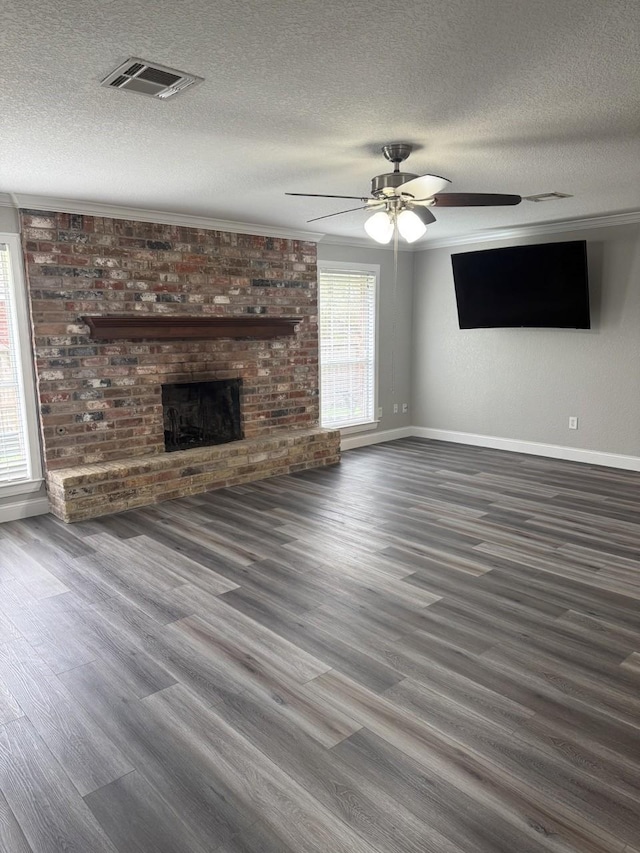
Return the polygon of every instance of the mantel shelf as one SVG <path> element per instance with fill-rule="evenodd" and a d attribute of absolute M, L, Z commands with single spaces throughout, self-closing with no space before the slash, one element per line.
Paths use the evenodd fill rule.
<path fill-rule="evenodd" d="M 260 316 L 250 317 L 132 316 L 83 316 L 81 320 L 89 326 L 91 339 L 100 340 L 171 340 L 225 338 L 239 339 L 243 338 L 266 339 L 293 335 L 297 325 L 301 322 L 301 318 L 285 318 Z"/>

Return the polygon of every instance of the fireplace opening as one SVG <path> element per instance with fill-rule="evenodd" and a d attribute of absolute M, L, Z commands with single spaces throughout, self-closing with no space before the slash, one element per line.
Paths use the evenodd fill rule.
<path fill-rule="evenodd" d="M 224 443 L 242 439 L 242 433 L 240 411 L 240 397 L 241 379 L 230 379 L 199 382 L 162 385 L 162 394 L 165 448 L 168 452 Z"/>

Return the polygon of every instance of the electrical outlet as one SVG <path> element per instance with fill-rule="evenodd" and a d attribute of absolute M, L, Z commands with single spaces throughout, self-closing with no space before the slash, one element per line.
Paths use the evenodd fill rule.
<path fill-rule="evenodd" d="M 393 412 L 394 414 L 398 414 L 399 408 L 397 403 L 394 403 L 393 406 Z"/>
<path fill-rule="evenodd" d="M 406 403 L 402 403 L 402 413 L 404 414 L 408 413 L 408 404 Z"/>
<path fill-rule="evenodd" d="M 570 416 L 569 419 L 569 429 L 576 430 L 578 429 L 578 417 L 576 416 Z"/>

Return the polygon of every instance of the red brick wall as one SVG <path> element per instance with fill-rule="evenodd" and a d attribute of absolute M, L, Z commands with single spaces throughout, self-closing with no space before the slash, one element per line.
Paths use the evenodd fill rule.
<path fill-rule="evenodd" d="M 316 251 L 315 243 L 53 212 L 21 210 L 22 231 L 30 296 L 45 459 L 49 469 L 164 452 L 161 383 L 240 377 L 243 381 L 243 428 L 246 439 L 267 435 L 282 429 L 309 428 L 318 424 L 318 377 Z M 80 316 L 105 314 L 254 315 L 301 317 L 296 336 L 263 341 L 221 340 L 173 342 L 92 342 Z"/>

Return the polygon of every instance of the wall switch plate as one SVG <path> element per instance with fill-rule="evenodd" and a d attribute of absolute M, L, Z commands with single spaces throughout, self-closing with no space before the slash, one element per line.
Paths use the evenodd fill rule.
<path fill-rule="evenodd" d="M 399 409 L 397 403 L 394 403 L 393 406 L 393 412 L 394 414 L 398 414 Z"/>
<path fill-rule="evenodd" d="M 408 404 L 406 403 L 402 403 L 402 413 L 404 414 L 408 413 Z"/>
<path fill-rule="evenodd" d="M 383 416 L 383 409 L 382 407 L 378 407 L 377 414 L 378 419 L 381 419 Z"/>
<path fill-rule="evenodd" d="M 569 429 L 577 430 L 578 428 L 578 417 L 576 416 L 572 416 L 570 417 L 569 418 Z"/>

